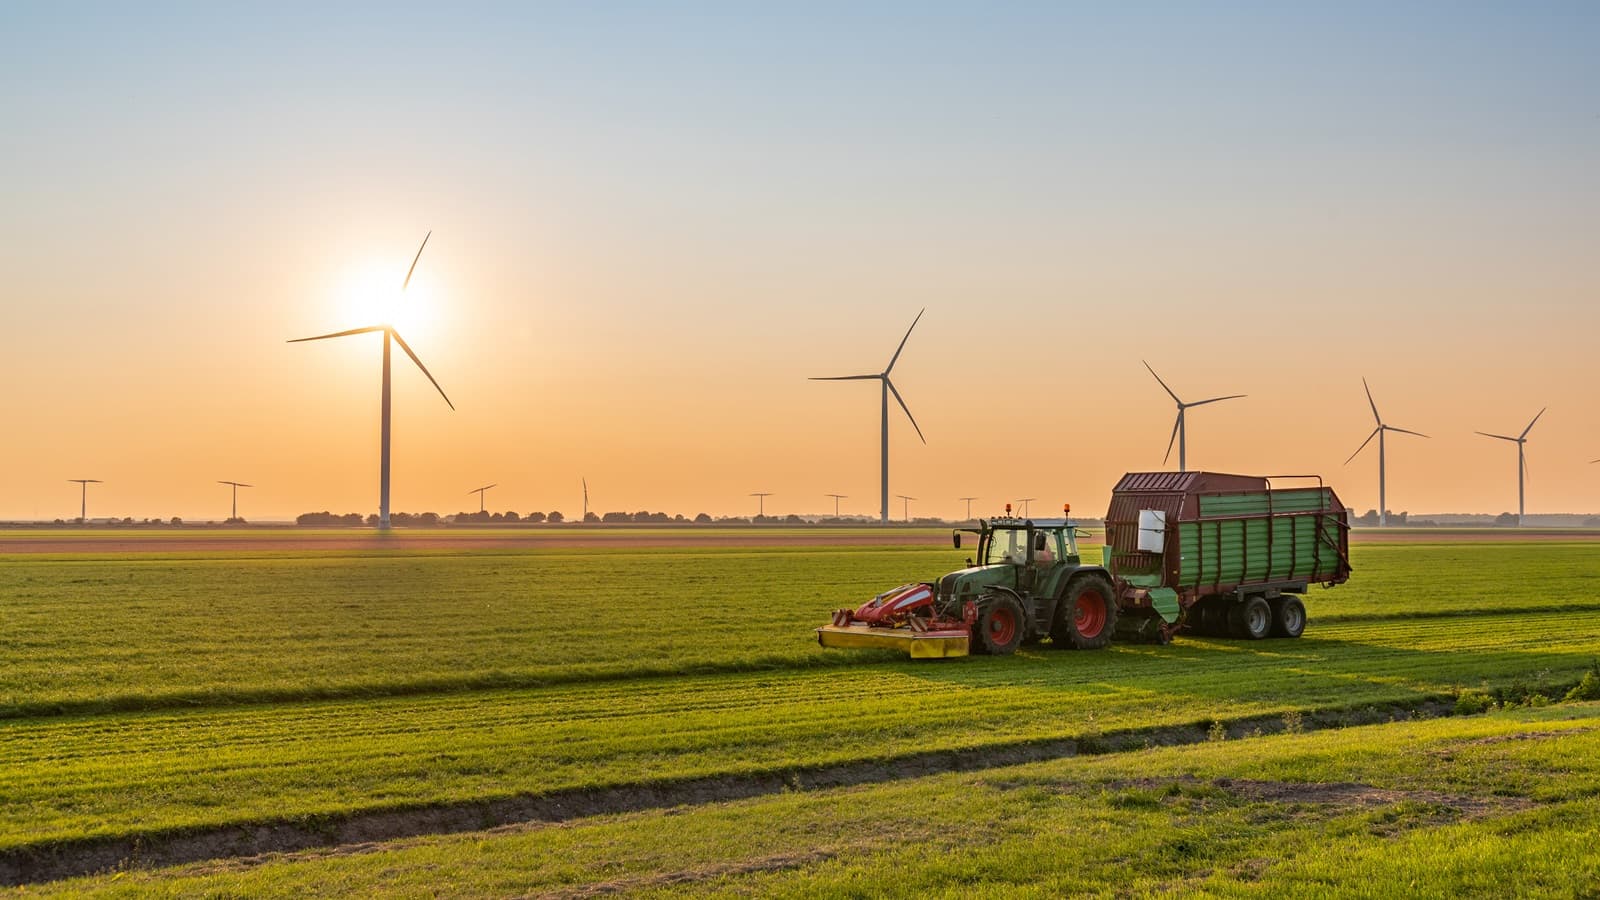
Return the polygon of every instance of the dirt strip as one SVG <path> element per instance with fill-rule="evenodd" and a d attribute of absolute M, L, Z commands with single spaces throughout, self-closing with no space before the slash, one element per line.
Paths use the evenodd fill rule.
<path fill-rule="evenodd" d="M 300 535 L 290 530 L 247 532 L 234 535 L 192 537 L 157 535 L 83 535 L 66 538 L 41 535 L 0 534 L 0 554 L 55 554 L 86 555 L 336 551 L 347 552 L 383 552 L 580 549 L 700 548 L 906 546 L 949 547 L 947 532 L 931 534 L 926 530 L 887 530 L 881 533 L 832 533 L 828 532 L 764 534 L 756 528 L 748 532 L 703 534 L 640 533 L 612 530 L 554 535 L 514 531 L 503 534 L 461 534 L 417 532 L 384 536 L 369 532 L 344 535 Z"/>
<path fill-rule="evenodd" d="M 1211 722 L 1127 730 L 1082 738 L 1007 743 L 962 750 L 934 751 L 843 763 L 799 767 L 777 772 L 697 778 L 427 806 L 366 811 L 109 838 L 88 838 L 0 851 L 0 885 L 11 886 L 62 879 L 128 868 L 157 868 L 213 860 L 233 860 L 240 864 L 271 861 L 274 854 L 381 842 L 413 837 L 474 832 L 510 825 L 558 823 L 600 815 L 740 800 L 798 790 L 813 790 L 882 783 L 951 772 L 971 772 L 1074 756 L 1193 744 L 1211 739 Z M 1454 705 L 1445 697 L 1430 697 L 1407 703 L 1352 709 L 1303 712 L 1299 722 L 1306 731 L 1401 720 L 1419 714 L 1431 717 L 1450 716 Z M 1282 716 L 1259 716 L 1224 723 L 1230 738 L 1284 731 Z"/>

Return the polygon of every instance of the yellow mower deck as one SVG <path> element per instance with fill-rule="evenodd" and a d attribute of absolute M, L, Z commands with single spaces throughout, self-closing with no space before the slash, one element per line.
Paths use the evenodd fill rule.
<path fill-rule="evenodd" d="M 831 648 L 890 649 L 906 652 L 913 658 L 938 658 L 969 656 L 969 634 L 965 631 L 938 631 L 916 632 L 909 628 L 881 628 L 864 625 L 827 625 L 816 629 L 820 646 Z"/>

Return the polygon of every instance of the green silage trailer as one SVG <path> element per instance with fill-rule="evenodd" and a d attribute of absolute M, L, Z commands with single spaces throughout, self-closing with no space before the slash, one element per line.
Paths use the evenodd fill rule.
<path fill-rule="evenodd" d="M 1141 635 L 1164 640 L 1180 630 L 1209 635 L 1257 639 L 1269 636 L 1299 637 L 1307 621 L 1302 596 L 1313 583 L 1329 586 L 1345 583 L 1351 572 L 1348 550 L 1349 514 L 1336 495 L 1315 476 L 1248 476 L 1203 472 L 1128 473 L 1116 484 L 1106 519 L 1105 564 L 1112 577 L 1121 613 L 1118 631 L 1128 638 Z"/>

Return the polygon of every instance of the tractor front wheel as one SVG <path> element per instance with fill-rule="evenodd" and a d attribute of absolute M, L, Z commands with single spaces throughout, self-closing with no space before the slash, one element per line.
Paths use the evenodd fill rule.
<path fill-rule="evenodd" d="M 1056 646 L 1083 650 L 1104 648 L 1109 644 L 1117 623 L 1118 610 L 1112 586 L 1106 578 L 1095 575 L 1086 575 L 1072 581 L 1056 610 L 1050 632 Z"/>
<path fill-rule="evenodd" d="M 991 655 L 1008 655 L 1014 652 L 1022 642 L 1025 618 L 1023 609 L 1015 598 L 1007 594 L 1003 594 L 981 603 L 978 620 L 974 627 L 973 648 L 976 652 Z"/>

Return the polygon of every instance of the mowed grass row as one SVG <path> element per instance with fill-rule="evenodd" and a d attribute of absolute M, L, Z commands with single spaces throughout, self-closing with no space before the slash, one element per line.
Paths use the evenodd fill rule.
<path fill-rule="evenodd" d="M 1312 897 L 1402 892 L 1411 897 L 1591 895 L 1600 885 L 1600 856 L 1594 852 L 1600 803 L 1600 705 L 1584 704 L 1505 712 L 1482 717 L 1397 723 L 1299 735 L 1289 734 L 910 779 L 890 784 L 780 795 L 690 808 L 598 817 L 569 824 L 393 842 L 353 854 L 305 854 L 230 868 L 209 864 L 81 879 L 38 888 L 43 894 L 287 896 L 341 895 L 436 896 L 442 884 L 459 897 L 624 891 L 632 895 L 724 894 L 742 896 L 1058 896 L 1081 893 Z"/>
<path fill-rule="evenodd" d="M 392 553 L 155 557 L 137 553 L 110 559 L 8 557 L 0 561 L 0 716 L 416 693 L 455 689 L 525 686 L 606 678 L 859 664 L 860 655 L 821 651 L 810 632 L 828 613 L 910 580 L 930 579 L 963 564 L 964 552 L 943 547 L 789 547 L 734 550 L 656 549 L 491 551 L 472 553 Z M 1313 636 L 1327 623 L 1529 610 L 1569 610 L 1574 616 L 1600 610 L 1600 543 L 1357 545 L 1353 582 L 1329 592 L 1314 588 L 1308 598 Z M 1097 561 L 1099 547 L 1090 545 L 1085 561 Z"/>
<path fill-rule="evenodd" d="M 1529 613 L 1326 625 L 1312 638 L 1260 642 L 1186 641 L 1168 647 L 1128 646 L 1090 654 L 1036 650 L 1013 657 L 928 664 L 889 660 L 847 668 L 633 680 L 509 691 L 22 720 L 0 725 L 1 848 L 36 847 L 87 836 L 157 836 L 168 831 L 550 793 L 554 791 L 667 783 L 695 777 L 780 772 L 811 766 L 890 760 L 933 750 L 981 748 L 1243 717 L 1418 701 L 1481 685 L 1574 683 L 1600 650 L 1600 616 Z"/>

